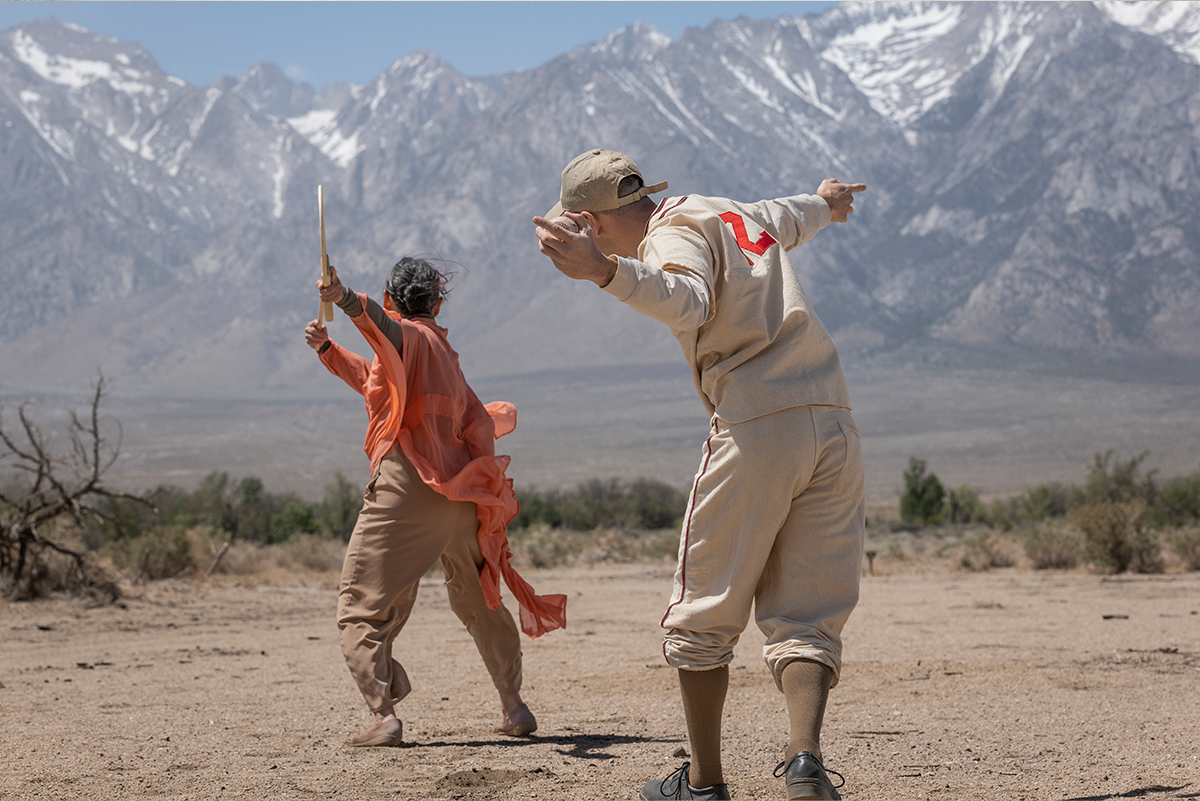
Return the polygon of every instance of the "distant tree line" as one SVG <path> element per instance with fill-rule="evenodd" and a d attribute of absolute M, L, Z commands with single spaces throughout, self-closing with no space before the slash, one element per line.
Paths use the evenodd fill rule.
<path fill-rule="evenodd" d="M 974 487 L 966 485 L 947 490 L 936 474 L 929 472 L 925 461 L 913 456 L 903 474 L 904 486 L 900 501 L 901 525 L 910 527 L 976 523 L 1005 532 L 1020 530 L 1026 551 L 1038 567 L 1066 567 L 1077 561 L 1080 551 L 1093 562 L 1111 567 L 1116 572 L 1131 570 L 1154 572 L 1162 569 L 1160 531 L 1192 570 L 1200 567 L 1200 470 L 1160 482 L 1157 470 L 1142 471 L 1149 450 L 1124 461 L 1110 450 L 1096 453 L 1082 486 L 1053 482 L 1035 486 L 1018 495 L 985 505 Z M 1062 525 L 1054 527 L 1056 520 L 1081 532 L 1083 541 L 1076 545 Z"/>
<path fill-rule="evenodd" d="M 596 479 L 581 483 L 572 489 L 559 489 L 541 492 L 534 489 L 516 492 L 522 509 L 509 528 L 526 528 L 538 524 L 578 531 L 589 531 L 599 528 L 652 530 L 678 528 L 687 504 L 687 493 L 654 479 L 639 478 L 629 483 L 614 478 L 606 481 Z"/>
<path fill-rule="evenodd" d="M 307 503 L 293 493 L 273 493 L 265 491 L 262 479 L 250 475 L 234 483 L 226 471 L 213 471 L 204 477 L 197 489 L 190 491 L 171 486 L 161 486 L 144 496 L 153 504 L 153 508 L 119 499 L 110 500 L 105 509 L 107 516 L 100 525 L 85 531 L 84 538 L 89 547 L 95 549 L 110 541 L 135 537 L 156 529 L 205 527 L 213 534 L 258 543 L 280 543 L 297 534 L 312 534 L 348 540 L 362 505 L 362 490 L 337 471 L 333 483 L 325 485 L 323 500 L 315 504 Z"/>

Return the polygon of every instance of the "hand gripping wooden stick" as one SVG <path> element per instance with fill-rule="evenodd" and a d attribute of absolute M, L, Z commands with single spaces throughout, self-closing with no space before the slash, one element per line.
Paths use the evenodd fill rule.
<path fill-rule="evenodd" d="M 323 198 L 323 188 L 319 184 L 318 194 L 321 258 L 321 278 L 323 286 L 329 286 L 331 279 L 329 268 L 329 259 L 327 255 Z M 324 321 L 332 322 L 333 318 L 332 302 L 323 302 L 319 304 L 317 323 Z"/>

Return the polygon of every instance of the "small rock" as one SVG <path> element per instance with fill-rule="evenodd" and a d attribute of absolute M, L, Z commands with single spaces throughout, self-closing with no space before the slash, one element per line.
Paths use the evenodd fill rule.
<path fill-rule="evenodd" d="M 690 756 L 690 755 L 684 747 L 678 747 L 673 754 L 673 757 L 680 758 L 686 758 Z"/>

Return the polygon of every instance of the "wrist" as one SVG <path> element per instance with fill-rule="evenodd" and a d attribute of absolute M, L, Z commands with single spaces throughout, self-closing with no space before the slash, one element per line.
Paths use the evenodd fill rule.
<path fill-rule="evenodd" d="M 605 261 L 607 262 L 606 269 L 594 280 L 600 288 L 607 287 L 611 282 L 617 273 L 619 264 L 617 255 L 607 255 Z"/>

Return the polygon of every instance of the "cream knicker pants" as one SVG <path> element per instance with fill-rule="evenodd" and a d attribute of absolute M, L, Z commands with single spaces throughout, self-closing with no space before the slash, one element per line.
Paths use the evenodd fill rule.
<path fill-rule="evenodd" d="M 835 685 L 841 672 L 841 630 L 857 602 L 865 531 L 863 462 L 860 439 L 850 411 L 839 407 L 810 406 L 787 409 L 734 425 L 714 418 L 685 516 L 671 601 L 661 623 L 667 631 L 663 648 L 667 663 L 681 669 L 706 670 L 728 664 L 753 607 L 756 621 L 767 638 L 762 654 L 778 685 L 784 666 L 795 658 L 816 661 L 831 668 Z"/>

